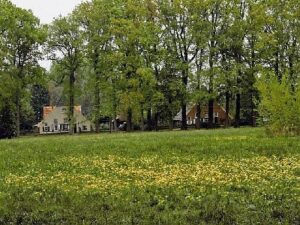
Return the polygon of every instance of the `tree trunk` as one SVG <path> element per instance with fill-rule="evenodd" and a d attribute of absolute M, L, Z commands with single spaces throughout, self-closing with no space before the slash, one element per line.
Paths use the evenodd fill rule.
<path fill-rule="evenodd" d="M 254 104 L 252 104 L 251 111 L 251 123 L 252 127 L 256 127 L 256 117 L 254 108 Z"/>
<path fill-rule="evenodd" d="M 19 90 L 17 90 L 16 97 L 16 122 L 15 121 L 16 125 L 16 137 L 19 137 L 20 135 L 20 124 L 21 110 L 20 97 Z"/>
<path fill-rule="evenodd" d="M 109 116 L 109 129 L 110 133 L 112 133 L 112 129 L 113 123 L 112 125 L 112 120 Z"/>
<path fill-rule="evenodd" d="M 132 108 L 128 109 L 127 116 L 127 132 L 131 132 L 132 130 L 132 109 L 130 109 Z"/>
<path fill-rule="evenodd" d="M 199 102 L 196 106 L 196 129 L 200 129 L 201 127 L 201 105 Z"/>
<path fill-rule="evenodd" d="M 97 47 L 96 48 L 94 51 L 94 64 L 95 82 L 95 88 L 94 92 L 95 96 L 94 108 L 95 118 L 95 125 L 96 133 L 99 133 L 100 131 L 100 73 L 98 69 L 99 57 L 99 55 Z"/>
<path fill-rule="evenodd" d="M 95 103 L 94 107 L 95 115 L 95 125 L 96 133 L 99 133 L 100 131 L 100 90 L 99 83 L 100 83 L 98 75 L 97 77 L 96 75 L 95 92 Z"/>
<path fill-rule="evenodd" d="M 235 122 L 235 127 L 238 128 L 240 127 L 240 123 L 241 103 L 241 89 L 240 91 L 241 86 L 242 72 L 240 68 L 239 67 L 236 82 L 237 89 L 236 98 L 236 105 Z M 242 62 L 241 54 L 238 51 L 236 54 L 236 61 L 240 66 Z"/>
<path fill-rule="evenodd" d="M 238 128 L 240 127 L 240 116 L 241 102 L 240 104 L 241 99 L 241 95 L 242 94 L 238 93 L 236 95 L 236 108 L 235 123 L 235 127 Z"/>
<path fill-rule="evenodd" d="M 253 35 L 252 39 L 251 50 L 251 121 L 252 127 L 256 127 L 256 122 L 255 105 L 254 100 L 255 94 L 255 90 L 256 90 L 254 86 L 255 82 L 255 68 L 256 64 L 255 60 L 256 56 L 255 53 L 255 49 L 254 42 L 255 38 Z"/>
<path fill-rule="evenodd" d="M 159 112 L 156 112 L 154 116 L 154 121 L 152 122 L 154 122 L 153 126 L 156 132 L 157 131 L 159 130 L 158 125 L 159 116 Z"/>
<path fill-rule="evenodd" d="M 152 115 L 151 108 L 148 108 L 147 113 L 147 130 L 150 131 L 152 130 Z"/>
<path fill-rule="evenodd" d="M 280 73 L 279 64 L 280 59 L 278 58 L 280 57 L 279 54 L 279 49 L 275 54 L 275 63 L 274 67 L 275 73 L 277 77 L 280 82 L 282 81 L 282 77 Z"/>
<path fill-rule="evenodd" d="M 187 130 L 187 111 L 186 94 L 186 90 L 188 82 L 188 72 L 185 70 L 183 70 L 182 73 L 182 80 L 184 87 L 184 94 L 183 92 L 181 101 L 182 115 L 182 119 L 181 130 Z"/>
<path fill-rule="evenodd" d="M 118 131 L 118 126 L 117 121 L 118 120 L 114 119 L 114 123 L 113 124 L 115 133 L 116 132 Z M 115 118 L 116 118 L 116 117 L 115 116 Z"/>
<path fill-rule="evenodd" d="M 181 130 L 187 130 L 187 114 L 186 116 L 187 111 L 186 109 L 187 105 L 184 103 L 183 102 L 181 106 L 182 108 L 182 117 Z"/>
<path fill-rule="evenodd" d="M 238 73 L 237 82 L 237 86 L 238 90 L 236 96 L 236 105 L 235 122 L 235 128 L 239 128 L 240 126 L 240 120 L 241 104 L 241 94 L 239 88 L 240 90 L 240 84 L 241 72 L 239 69 Z"/>
<path fill-rule="evenodd" d="M 226 95 L 226 107 L 225 105 L 226 116 L 225 126 L 227 129 L 230 125 L 229 111 L 230 109 L 230 94 L 227 90 Z"/>
<path fill-rule="evenodd" d="M 113 115 L 114 121 L 113 123 L 114 131 L 118 131 L 118 127 L 117 118 L 117 114 L 115 111 Z"/>
<path fill-rule="evenodd" d="M 16 117 L 15 121 L 16 131 L 15 135 L 16 137 L 20 137 L 21 131 L 21 127 L 20 129 L 21 123 L 21 89 L 22 91 L 25 87 L 23 82 L 24 77 L 23 74 L 24 69 L 23 65 L 19 65 L 17 66 L 19 70 L 18 76 L 18 80 L 15 85 L 17 86 L 16 93 L 16 100 L 15 104 L 16 108 Z M 15 61 L 14 64 L 15 65 L 16 65 Z"/>
<path fill-rule="evenodd" d="M 197 89 L 200 93 L 201 89 L 201 80 L 200 73 L 202 70 L 203 63 L 202 59 L 204 50 L 202 48 L 200 52 L 200 56 L 199 61 L 197 57 L 196 61 L 197 69 Z M 201 129 L 201 104 L 200 99 L 196 106 L 196 123 L 195 125 L 196 129 Z"/>
<path fill-rule="evenodd" d="M 169 129 L 171 132 L 174 128 L 174 123 L 173 118 L 171 119 L 169 119 Z"/>
<path fill-rule="evenodd" d="M 208 128 L 210 129 L 214 127 L 214 100 L 211 95 L 208 104 Z M 209 94 L 212 95 L 213 93 L 214 88 L 213 77 L 214 73 L 213 75 L 214 61 L 213 62 L 214 54 L 213 52 L 210 52 L 209 61 L 210 70 L 209 85 Z M 213 41 L 211 45 L 214 46 L 214 45 Z"/>
<path fill-rule="evenodd" d="M 114 130 L 117 131 L 118 131 L 117 115 L 117 101 L 116 86 L 114 78 L 112 81 L 113 91 L 113 109 L 114 125 Z"/>
<path fill-rule="evenodd" d="M 144 113 L 143 106 L 141 109 L 141 122 L 140 127 L 141 125 L 141 131 L 145 131 L 145 126 Z"/>
<path fill-rule="evenodd" d="M 214 128 L 214 99 L 210 99 L 208 103 L 208 117 L 209 121 L 208 122 L 208 128 Z"/>
<path fill-rule="evenodd" d="M 74 70 L 70 73 L 69 82 L 69 110 L 68 114 L 69 128 L 69 134 L 74 134 L 74 121 L 74 95 L 75 77 L 75 72 Z"/>
<path fill-rule="evenodd" d="M 289 64 L 289 74 L 290 78 L 289 78 L 291 82 L 291 86 L 292 92 L 295 92 L 296 90 L 296 83 L 294 67 L 294 61 L 295 51 L 297 44 L 296 39 L 293 40 L 292 48 L 291 52 L 288 58 Z"/>

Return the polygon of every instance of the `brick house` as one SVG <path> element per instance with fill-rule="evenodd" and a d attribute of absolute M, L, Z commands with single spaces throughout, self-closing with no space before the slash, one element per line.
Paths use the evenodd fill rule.
<path fill-rule="evenodd" d="M 216 103 L 214 105 L 214 118 L 213 120 L 214 124 L 221 126 L 225 126 L 226 124 L 226 112 L 224 108 L 220 105 Z M 187 125 L 191 126 L 196 124 L 196 117 L 197 119 L 196 112 L 196 105 L 191 106 L 187 107 Z M 208 107 L 207 105 L 201 107 L 201 116 L 200 120 L 202 125 L 204 125 L 208 123 Z M 177 126 L 182 123 L 182 111 L 181 111 L 174 117 L 174 121 Z M 232 124 L 233 120 L 233 116 L 229 115 L 229 124 Z"/>

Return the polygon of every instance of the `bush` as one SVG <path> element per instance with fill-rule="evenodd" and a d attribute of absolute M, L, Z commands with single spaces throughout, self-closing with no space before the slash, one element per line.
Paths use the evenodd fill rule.
<path fill-rule="evenodd" d="M 1 108 L 0 109 L 0 139 L 3 138 L 12 138 L 15 134 L 15 124 L 13 120 L 14 116 L 12 108 L 8 103 L 5 103 L 3 107 Z"/>
<path fill-rule="evenodd" d="M 267 133 L 272 135 L 279 136 L 294 136 L 300 134 L 300 88 L 296 84 L 291 82 L 288 76 L 284 76 L 280 81 L 274 74 L 266 74 L 260 78 L 257 85 L 259 91 L 261 95 L 261 101 L 259 107 L 259 112 L 263 123 L 266 127 Z"/>

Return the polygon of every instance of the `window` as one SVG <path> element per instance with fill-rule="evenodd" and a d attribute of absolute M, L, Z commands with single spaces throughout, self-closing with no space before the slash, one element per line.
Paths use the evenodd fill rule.
<path fill-rule="evenodd" d="M 64 123 L 67 124 L 68 122 L 68 118 L 64 118 Z"/>
<path fill-rule="evenodd" d="M 60 126 L 60 130 L 63 131 L 69 131 L 69 125 L 67 124 L 61 124 Z"/>
<path fill-rule="evenodd" d="M 215 114 L 214 112 L 214 117 L 219 117 L 219 113 L 217 111 Z"/>
<path fill-rule="evenodd" d="M 191 117 L 188 117 L 187 121 L 188 120 L 187 122 L 189 126 L 190 125 L 192 124 Z"/>
<path fill-rule="evenodd" d="M 58 119 L 54 119 L 54 124 L 57 125 L 58 123 Z"/>
<path fill-rule="evenodd" d="M 205 123 L 209 122 L 209 118 L 208 113 L 206 113 L 204 118 L 203 119 L 204 124 Z"/>
<path fill-rule="evenodd" d="M 87 131 L 87 126 L 83 125 L 83 131 Z"/>
<path fill-rule="evenodd" d="M 46 132 L 50 132 L 50 127 L 46 126 L 44 126 L 43 131 Z"/>

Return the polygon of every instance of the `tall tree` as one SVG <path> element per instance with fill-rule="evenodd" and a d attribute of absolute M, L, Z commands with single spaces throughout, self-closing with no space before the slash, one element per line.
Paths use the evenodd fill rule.
<path fill-rule="evenodd" d="M 6 71 L 12 77 L 15 87 L 13 95 L 14 100 L 16 132 L 16 136 L 20 136 L 20 126 L 22 107 L 22 98 L 28 90 L 28 85 L 38 81 L 41 77 L 41 69 L 37 61 L 42 58 L 41 47 L 46 39 L 46 31 L 44 27 L 40 25 L 39 21 L 31 12 L 17 7 L 13 5 L 8 1 L 1 1 L 0 15 L 1 31 L 1 41 L 0 45 L 1 49 L 0 53 L 2 58 L 2 71 Z"/>
<path fill-rule="evenodd" d="M 218 55 L 219 41 L 218 39 L 220 34 L 222 21 L 222 14 L 224 14 L 223 6 L 226 2 L 218 0 L 214 1 L 208 1 L 207 8 L 206 20 L 208 21 L 209 25 L 209 32 L 210 34 L 208 42 L 208 63 L 209 67 L 208 74 L 208 92 L 209 96 L 208 107 L 208 127 L 211 128 L 214 126 L 214 113 L 215 93 L 214 95 L 215 89 L 215 76 L 216 68 L 218 65 Z"/>
<path fill-rule="evenodd" d="M 107 77 L 107 73 L 111 70 L 111 63 L 106 60 L 110 57 L 108 55 L 112 47 L 112 35 L 111 24 L 114 17 L 115 12 L 114 12 L 116 1 L 100 0 L 93 0 L 95 1 L 82 3 L 75 13 L 81 22 L 84 29 L 84 37 L 88 44 L 86 50 L 86 57 L 88 61 L 93 69 L 94 93 L 94 101 L 93 103 L 94 107 L 93 111 L 96 131 L 98 133 L 100 130 L 100 124 L 101 98 L 100 100 L 101 92 L 100 88 L 101 86 L 101 81 Z"/>
<path fill-rule="evenodd" d="M 243 84 L 243 89 L 245 90 L 248 106 L 246 110 L 252 126 L 256 126 L 257 112 L 257 108 L 256 101 L 258 98 L 258 91 L 255 86 L 257 73 L 261 64 L 263 64 L 263 55 L 261 51 L 260 43 L 263 37 L 264 28 L 264 24 L 266 19 L 266 9 L 263 3 L 259 1 L 252 0 L 248 0 L 248 12 L 246 18 L 246 25 L 245 23 L 246 34 L 244 46 L 244 55 L 246 64 L 245 81 Z"/>
<path fill-rule="evenodd" d="M 143 29 L 144 22 L 143 15 L 145 14 L 143 3 L 139 1 L 128 1 L 130 0 L 119 3 L 119 16 L 114 20 L 113 25 L 115 41 L 116 46 L 115 50 L 120 60 L 118 69 L 121 73 L 121 77 L 120 84 L 122 91 L 120 98 L 121 107 L 127 116 L 127 131 L 133 130 L 133 121 L 141 116 L 141 102 L 143 97 L 139 89 L 140 81 L 138 71 L 141 68 L 145 68 L 145 61 L 142 55 L 143 50 L 142 48 L 141 39 L 143 35 Z"/>
<path fill-rule="evenodd" d="M 79 22 L 75 16 L 70 15 L 66 17 L 60 17 L 54 20 L 53 22 L 49 27 L 48 47 L 51 54 L 50 58 L 54 60 L 64 69 L 65 73 L 62 78 L 68 79 L 68 113 L 67 113 L 69 124 L 69 133 L 72 134 L 74 133 L 74 116 L 75 94 L 75 90 L 76 74 L 82 62 L 84 45 L 83 38 L 83 32 Z"/>
<path fill-rule="evenodd" d="M 229 31 L 231 41 L 230 46 L 230 51 L 235 61 L 235 65 L 237 75 L 236 76 L 236 101 L 235 110 L 236 108 L 235 117 L 235 127 L 240 127 L 241 109 L 241 98 L 242 84 L 244 73 L 244 65 L 245 67 L 244 58 L 244 45 L 246 33 L 246 22 L 247 4 L 245 0 L 236 0 L 232 2 L 232 6 L 230 9 L 232 18 L 233 18 L 232 24 L 230 28 L 230 33 Z"/>
<path fill-rule="evenodd" d="M 205 81 L 205 71 L 208 57 L 208 53 L 207 44 L 211 35 L 210 24 L 208 17 L 208 9 L 205 1 L 198 1 L 194 3 L 190 2 L 194 5 L 190 7 L 192 11 L 192 18 L 194 18 L 194 21 L 191 27 L 192 31 L 192 35 L 193 35 L 198 49 L 198 53 L 195 59 L 195 71 L 196 69 L 195 75 L 193 78 L 193 91 L 192 89 L 193 100 L 196 104 L 196 129 L 200 129 L 201 123 L 201 109 L 203 104 L 206 105 L 204 102 L 208 100 L 207 88 L 205 86 L 206 82 Z"/>
<path fill-rule="evenodd" d="M 160 3 L 162 25 L 164 28 L 169 40 L 168 39 L 167 45 L 174 55 L 177 61 L 177 65 L 176 66 L 181 75 L 182 82 L 181 101 L 182 122 L 181 127 L 182 131 L 187 129 L 187 93 L 188 93 L 187 89 L 189 81 L 189 75 L 191 67 L 191 64 L 197 55 L 199 49 L 192 34 L 192 27 L 194 21 L 191 15 L 192 11 L 193 4 L 189 1 L 185 0 L 179 0 L 177 1 L 159 1 Z"/>
<path fill-rule="evenodd" d="M 33 85 L 33 87 L 31 89 L 31 105 L 33 109 L 35 118 L 34 118 L 36 123 L 40 122 L 43 118 L 43 108 L 45 105 L 49 105 L 50 101 L 49 93 L 48 92 L 47 88 L 40 84 L 38 85 Z"/>

